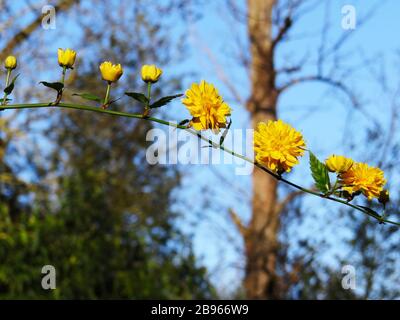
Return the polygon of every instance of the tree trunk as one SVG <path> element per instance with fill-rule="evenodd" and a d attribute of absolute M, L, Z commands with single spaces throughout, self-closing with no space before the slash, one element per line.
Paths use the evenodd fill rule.
<path fill-rule="evenodd" d="M 276 275 L 276 264 L 278 244 L 279 214 L 276 209 L 277 197 L 277 181 L 255 167 L 253 174 L 253 182 L 252 217 L 246 233 L 245 242 L 246 263 L 245 286 L 247 298 L 252 299 L 269 299 L 280 298 Z M 276 120 L 276 106 L 278 94 L 275 85 L 275 76 L 272 37 L 271 33 L 272 25 L 271 16 L 275 0 L 248 0 L 248 30 L 250 42 L 252 59 L 251 66 L 251 95 L 247 107 L 251 115 L 253 129 L 260 121 Z"/>

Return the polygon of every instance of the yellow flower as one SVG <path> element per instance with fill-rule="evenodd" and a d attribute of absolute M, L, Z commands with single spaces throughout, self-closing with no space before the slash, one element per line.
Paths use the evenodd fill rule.
<path fill-rule="evenodd" d="M 325 160 L 325 163 L 327 167 L 330 172 L 342 173 L 348 171 L 351 167 L 353 164 L 353 160 L 349 158 L 342 156 L 334 155 L 332 155 Z"/>
<path fill-rule="evenodd" d="M 285 171 L 289 172 L 294 165 L 298 164 L 298 157 L 303 156 L 304 152 L 306 146 L 301 133 L 297 131 L 292 127 L 281 120 L 275 121 L 270 120 L 266 123 L 263 122 L 259 123 L 254 133 L 254 148 L 256 161 L 272 171 L 275 172 L 281 173 Z"/>
<path fill-rule="evenodd" d="M 352 167 L 347 171 L 339 175 L 340 182 L 343 186 L 342 189 L 352 194 L 357 192 L 361 192 L 370 200 L 373 198 L 378 198 L 386 182 L 384 176 L 384 172 L 380 168 L 368 166 L 367 164 L 363 163 L 354 163 Z"/>
<path fill-rule="evenodd" d="M 119 64 L 115 65 L 108 61 L 104 61 L 99 67 L 102 75 L 103 80 L 110 82 L 116 82 L 121 77 L 123 73 L 123 69 L 121 65 Z"/>
<path fill-rule="evenodd" d="M 9 56 L 5 59 L 5 63 L 4 64 L 6 69 L 8 69 L 12 70 L 16 68 L 17 66 L 17 60 L 15 56 Z"/>
<path fill-rule="evenodd" d="M 141 70 L 141 74 L 142 78 L 143 81 L 149 83 L 153 83 L 157 82 L 162 74 L 163 71 L 159 68 L 158 68 L 154 65 L 144 65 Z"/>
<path fill-rule="evenodd" d="M 219 132 L 219 129 L 226 127 L 227 120 L 226 117 L 231 115 L 231 110 L 227 103 L 225 103 L 215 87 L 211 84 L 208 83 L 203 80 L 199 84 L 193 83 L 190 89 L 185 92 L 186 97 L 182 101 L 193 117 L 190 124 L 195 130 L 204 130 L 211 129 L 216 132 Z"/>
<path fill-rule="evenodd" d="M 58 50 L 58 62 L 61 67 L 72 68 L 75 62 L 76 56 L 76 52 L 73 50 L 68 48 L 64 50 L 60 48 Z"/>

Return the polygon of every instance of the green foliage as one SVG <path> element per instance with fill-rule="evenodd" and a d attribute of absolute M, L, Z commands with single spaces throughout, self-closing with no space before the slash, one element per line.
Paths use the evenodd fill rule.
<path fill-rule="evenodd" d="M 309 160 L 312 176 L 315 182 L 315 184 L 319 191 L 323 193 L 327 193 L 330 189 L 331 188 L 328 170 L 325 164 L 318 160 L 318 159 L 310 150 L 309 153 Z"/>

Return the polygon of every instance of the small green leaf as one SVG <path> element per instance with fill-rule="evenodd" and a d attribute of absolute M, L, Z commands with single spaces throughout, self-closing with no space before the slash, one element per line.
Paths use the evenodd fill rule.
<path fill-rule="evenodd" d="M 377 212 L 370 208 L 365 206 L 358 205 L 358 207 L 359 207 L 365 210 L 366 211 L 372 216 L 378 219 L 380 219 L 383 217 L 377 213 Z"/>
<path fill-rule="evenodd" d="M 142 93 L 134 92 L 125 92 L 125 96 L 126 95 L 136 100 L 137 101 L 141 102 L 142 104 L 146 104 L 146 106 L 149 102 L 148 98 L 143 94 Z"/>
<path fill-rule="evenodd" d="M 83 93 L 81 94 L 75 93 L 71 95 L 76 96 L 78 96 L 82 98 L 83 99 L 92 101 L 101 102 L 102 100 L 101 98 L 93 94 L 89 93 Z"/>
<path fill-rule="evenodd" d="M 0 103 L 3 103 L 4 102 L 4 98 L 0 98 Z M 8 98 L 7 97 L 6 102 L 13 100 Z"/>
<path fill-rule="evenodd" d="M 176 94 L 178 95 L 167 96 L 162 98 L 158 100 L 152 104 L 150 106 L 151 109 L 156 108 L 162 107 L 163 106 L 167 104 L 173 100 L 174 99 L 183 96 L 183 94 Z"/>
<path fill-rule="evenodd" d="M 330 189 L 330 182 L 328 170 L 325 164 L 318 160 L 318 159 L 310 150 L 309 155 L 309 157 L 310 167 L 313 179 L 314 179 L 316 187 L 323 193 L 327 193 Z"/>
<path fill-rule="evenodd" d="M 16 79 L 18 78 L 19 74 L 15 76 L 12 80 L 10 84 L 4 89 L 4 93 L 8 95 L 11 94 L 14 88 Z"/>
<path fill-rule="evenodd" d="M 39 82 L 39 83 L 44 85 L 45 86 L 55 90 L 59 93 L 63 90 L 64 86 L 64 84 L 60 82 L 52 82 L 52 83 L 44 81 Z"/>

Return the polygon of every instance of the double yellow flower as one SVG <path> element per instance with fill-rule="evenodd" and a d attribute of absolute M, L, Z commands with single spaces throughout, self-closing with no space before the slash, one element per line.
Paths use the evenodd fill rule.
<path fill-rule="evenodd" d="M 206 130 L 210 129 L 215 132 L 219 132 L 220 128 L 225 128 L 227 124 L 227 118 L 231 113 L 231 109 L 227 103 L 223 99 L 216 88 L 211 84 L 203 80 L 199 83 L 193 83 L 191 87 L 186 91 L 184 100 L 182 98 L 182 103 L 186 106 L 192 117 L 190 124 L 195 130 Z"/>
<path fill-rule="evenodd" d="M 260 122 L 254 132 L 254 136 L 253 141 L 256 161 L 275 173 L 289 172 L 293 167 L 299 163 L 298 158 L 303 156 L 306 146 L 304 139 L 301 133 L 296 130 L 291 126 L 281 120 L 273 121 L 271 120 L 266 122 Z"/>
<path fill-rule="evenodd" d="M 347 191 L 350 195 L 360 192 L 370 200 L 373 198 L 379 198 L 386 195 L 384 188 L 386 181 L 384 177 L 384 173 L 380 168 L 369 166 L 368 164 L 355 162 L 352 159 L 337 155 L 332 155 L 326 159 L 325 164 L 330 172 L 334 172 L 338 174 L 339 181 L 342 186 L 342 190 Z"/>

